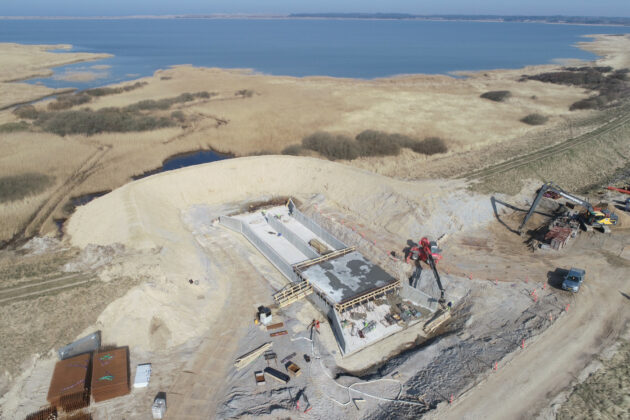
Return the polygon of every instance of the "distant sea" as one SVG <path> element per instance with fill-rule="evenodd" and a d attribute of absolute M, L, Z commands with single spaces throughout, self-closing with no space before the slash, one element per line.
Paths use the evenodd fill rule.
<path fill-rule="evenodd" d="M 595 56 L 574 46 L 576 42 L 586 40 L 582 35 L 598 33 L 616 34 L 630 31 L 627 27 L 563 25 L 528 23 L 416 21 L 402 20 L 313 20 L 289 19 L 284 20 L 212 19 L 125 19 L 121 20 L 0 20 L 0 41 L 33 44 L 72 44 L 75 51 L 113 54 L 114 58 L 56 68 L 53 78 L 31 80 L 53 87 L 75 87 L 83 89 L 152 75 L 156 70 L 179 64 L 192 64 L 198 66 L 232 68 L 249 68 L 265 74 L 298 76 L 319 75 L 368 79 L 409 73 L 446 74 L 455 71 L 522 67 L 528 65 L 552 63 L 566 58 L 592 60 Z M 85 82 L 61 80 L 70 72 L 92 72 L 98 78 Z"/>

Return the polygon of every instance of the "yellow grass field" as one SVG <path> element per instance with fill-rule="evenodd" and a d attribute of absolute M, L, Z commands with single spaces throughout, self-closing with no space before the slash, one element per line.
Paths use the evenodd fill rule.
<path fill-rule="evenodd" d="M 18 202 L 3 203 L 0 208 L 3 219 L 0 241 L 9 239 L 38 213 L 27 229 L 29 234 L 54 232 L 52 218 L 64 218 L 63 207 L 70 197 L 96 191 L 111 190 L 129 181 L 131 177 L 158 168 L 168 156 L 203 149 L 210 149 L 239 156 L 262 153 L 280 153 L 287 146 L 300 143 L 302 138 L 319 130 L 352 136 L 368 129 L 404 134 L 421 139 L 432 136 L 444 139 L 450 151 L 446 154 L 428 157 L 405 149 L 398 157 L 362 158 L 347 163 L 399 178 L 425 178 L 425 168 L 448 167 L 450 156 L 488 149 L 501 149 L 517 139 L 539 136 L 556 127 L 565 127 L 568 122 L 592 115 L 594 111 L 569 111 L 569 105 L 591 94 L 582 88 L 531 81 L 519 82 L 521 75 L 549 71 L 559 66 L 537 66 L 514 70 L 497 70 L 467 74 L 465 78 L 436 75 L 413 75 L 367 80 L 320 77 L 293 77 L 262 75 L 244 70 L 179 66 L 157 72 L 151 77 L 139 79 L 147 84 L 131 91 L 93 98 L 90 103 L 72 108 L 89 107 L 96 110 L 108 107 L 123 107 L 149 99 L 172 98 L 186 92 L 206 91 L 217 95 L 176 104 L 165 111 L 150 111 L 157 118 L 180 110 L 185 120 L 181 125 L 152 131 L 59 136 L 36 129 L 0 135 L 0 176 L 37 172 L 53 176 L 56 182 L 45 192 Z M 11 80 L 19 74 L 31 76 L 49 74 L 49 67 L 102 56 L 70 53 L 52 53 L 46 50 L 60 46 L 22 46 L 15 44 L 0 44 L 4 65 L 8 68 L 2 80 Z M 599 37 L 581 47 L 603 54 L 602 60 L 619 66 L 628 64 L 630 37 Z M 51 94 L 48 88 L 20 83 L 0 83 L 4 103 L 0 108 Z M 545 126 L 529 126 L 519 120 L 532 112 L 550 117 Z M 484 92 L 508 89 L 512 96 L 502 103 L 480 98 Z M 18 117 L 8 108 L 0 112 L 0 124 L 19 121 Z M 52 99 L 37 103 L 38 110 L 44 110 Z M 251 96 L 236 94 L 243 90 L 252 91 Z M 131 81 L 117 86 L 128 86 L 138 81 Z"/>

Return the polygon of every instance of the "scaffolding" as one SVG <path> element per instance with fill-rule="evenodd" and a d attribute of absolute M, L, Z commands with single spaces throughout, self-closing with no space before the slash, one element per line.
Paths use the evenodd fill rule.
<path fill-rule="evenodd" d="M 290 284 L 273 295 L 273 297 L 277 305 L 281 308 L 289 305 L 294 302 L 307 296 L 313 293 L 313 288 L 311 284 L 306 281 L 299 282 Z"/>

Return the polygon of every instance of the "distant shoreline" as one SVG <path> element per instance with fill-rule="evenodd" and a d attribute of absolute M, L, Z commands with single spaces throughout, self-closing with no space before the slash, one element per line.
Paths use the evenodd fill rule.
<path fill-rule="evenodd" d="M 468 16 L 452 15 L 422 15 L 400 14 L 362 14 L 358 13 L 342 14 L 327 14 L 322 14 L 222 14 L 194 15 L 141 15 L 119 16 L 0 16 L 0 20 L 121 20 L 144 19 L 193 19 L 226 20 L 230 19 L 239 20 L 373 20 L 402 21 L 463 22 L 523 23 L 537 23 L 587 26 L 630 26 L 630 17 L 591 17 L 569 16 L 510 16 L 472 15 Z"/>

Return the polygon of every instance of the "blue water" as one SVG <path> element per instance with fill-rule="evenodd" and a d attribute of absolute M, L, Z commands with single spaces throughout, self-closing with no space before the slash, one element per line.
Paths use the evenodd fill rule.
<path fill-rule="evenodd" d="M 217 153 L 209 150 L 202 150 L 200 151 L 181 155 L 170 158 L 165 161 L 164 162 L 160 172 L 168 171 L 194 165 L 217 161 L 230 158 L 232 156 Z"/>
<path fill-rule="evenodd" d="M 87 88 L 152 75 L 155 70 L 178 64 L 232 68 L 250 68 L 263 73 L 294 76 L 323 75 L 340 77 L 373 78 L 409 73 L 445 74 L 454 71 L 520 67 L 533 64 L 544 64 L 565 58 L 594 59 L 594 55 L 574 47 L 574 43 L 583 40 L 582 35 L 596 33 L 626 33 L 628 28 L 621 27 L 562 25 L 529 23 L 461 22 L 364 20 L 266 20 L 144 19 L 140 20 L 0 20 L 0 42 L 35 43 L 68 43 L 74 45 L 76 51 L 115 54 L 114 58 L 58 68 L 57 73 L 73 70 L 98 72 L 102 77 L 87 83 L 69 82 L 52 78 L 38 81 L 52 87 L 72 87 Z M 95 64 L 112 66 L 104 70 L 90 68 Z"/>
<path fill-rule="evenodd" d="M 156 169 L 139 175 L 132 178 L 135 180 L 143 178 L 157 173 L 179 169 L 185 167 L 207 163 L 231 158 L 233 156 L 217 153 L 211 150 L 202 150 L 198 151 L 174 156 L 164 160 L 162 167 Z"/>

